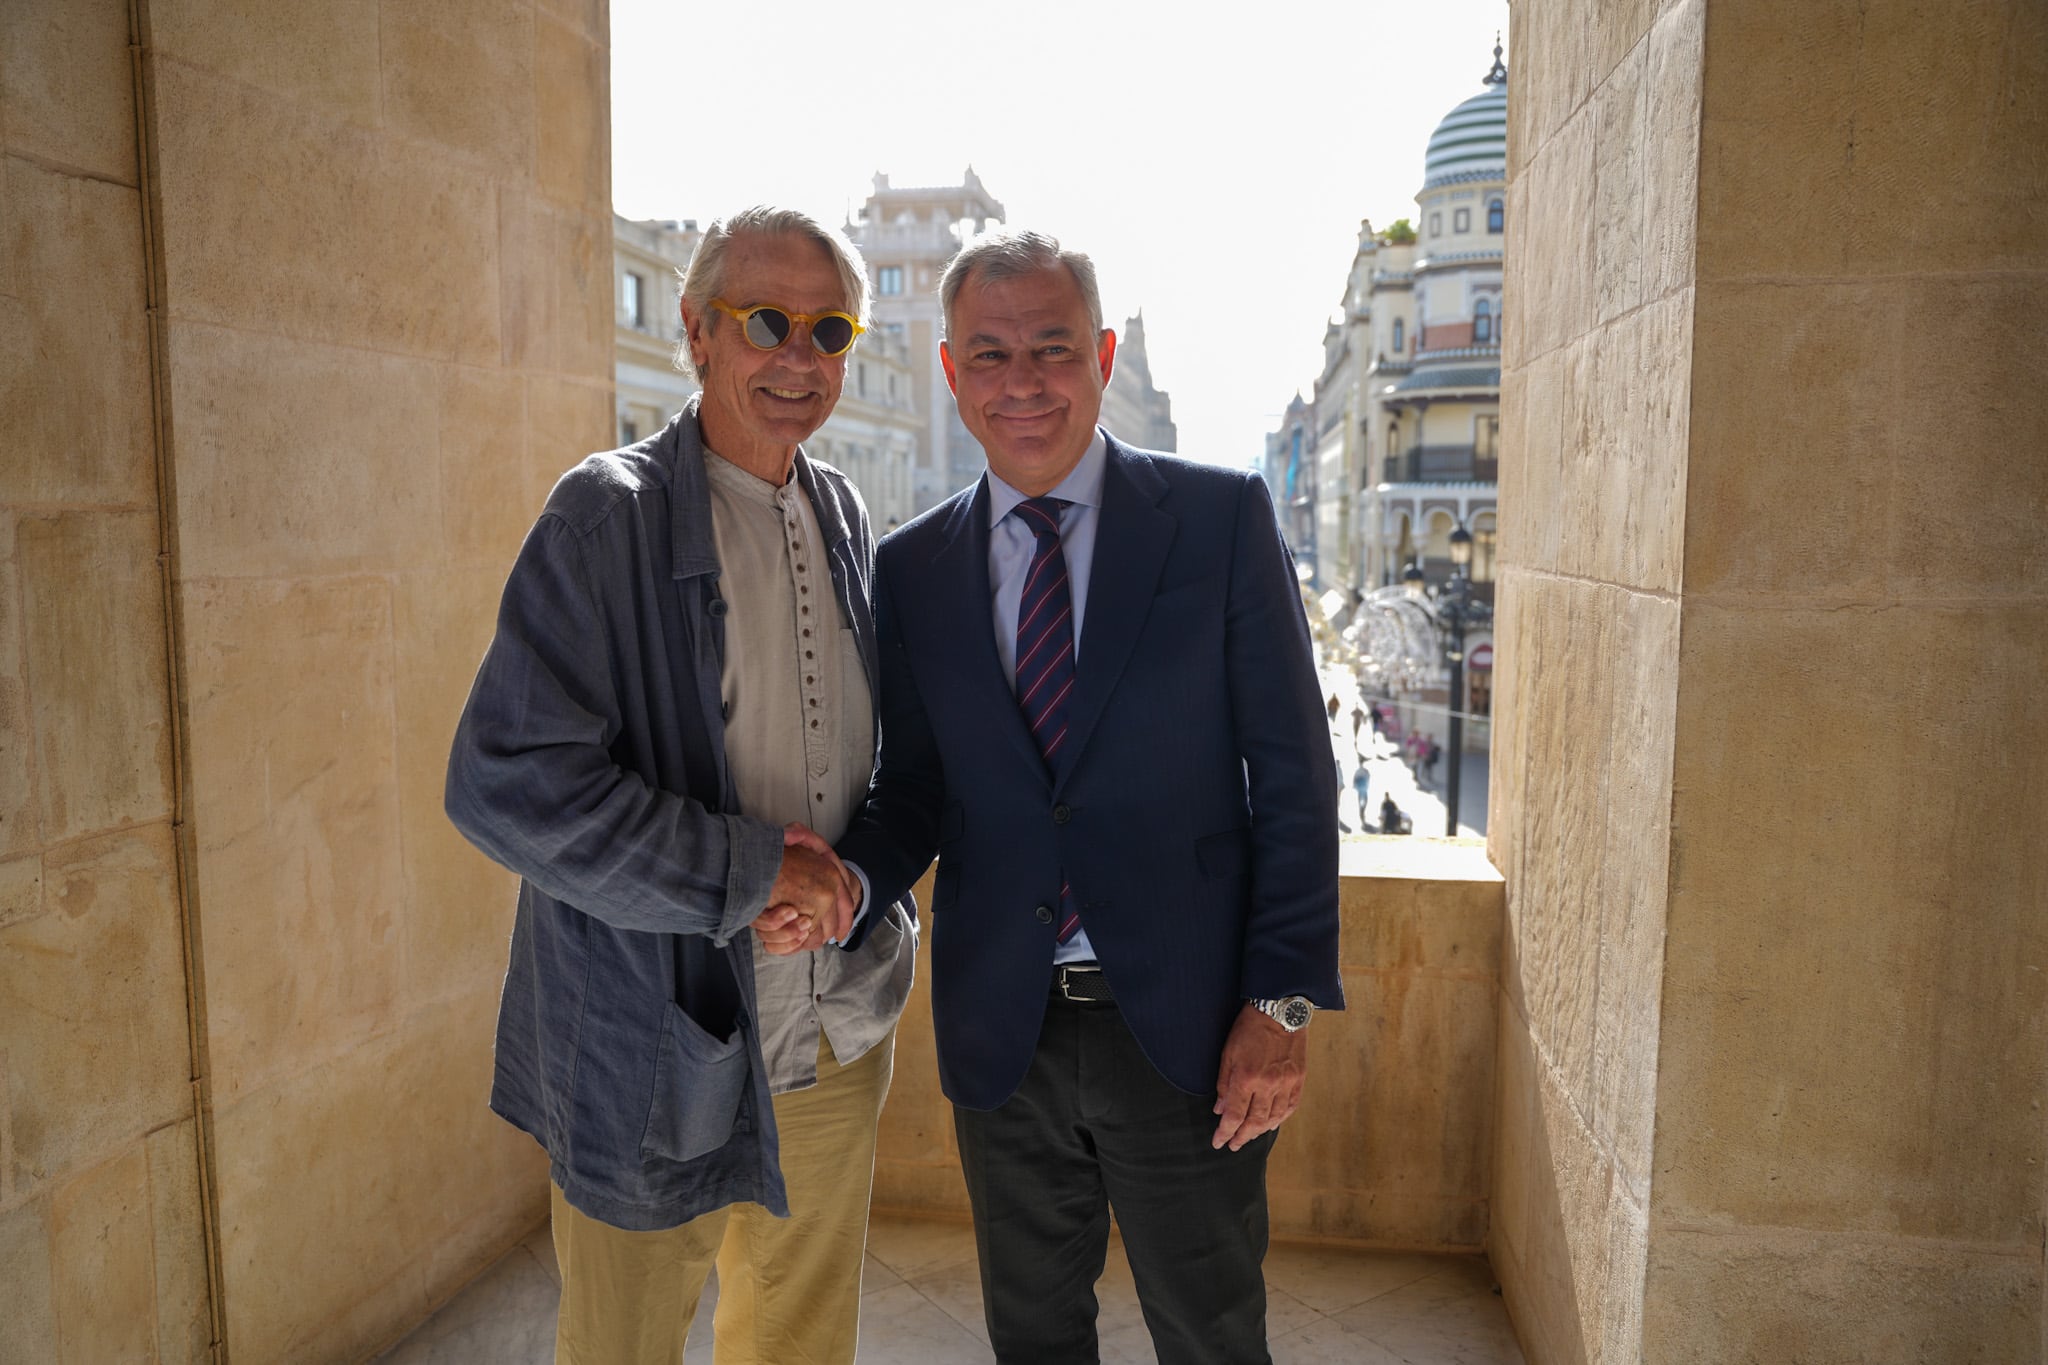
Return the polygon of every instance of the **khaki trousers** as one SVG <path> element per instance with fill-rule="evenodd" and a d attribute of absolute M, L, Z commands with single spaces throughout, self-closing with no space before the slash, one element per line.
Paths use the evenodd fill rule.
<path fill-rule="evenodd" d="M 717 1365 L 851 1365 L 857 1345 L 860 1285 L 879 1116 L 893 1070 L 894 1031 L 850 1066 L 840 1067 L 821 1033 L 817 1085 L 773 1098 L 790 1218 L 777 1219 L 752 1202 L 715 1210 L 673 1229 L 639 1233 L 615 1228 L 569 1207 L 558 1186 L 552 1189 L 552 1235 L 562 1283 L 556 1350 L 557 1365 L 678 1365 L 712 1264 L 720 1277 L 714 1328 Z"/>

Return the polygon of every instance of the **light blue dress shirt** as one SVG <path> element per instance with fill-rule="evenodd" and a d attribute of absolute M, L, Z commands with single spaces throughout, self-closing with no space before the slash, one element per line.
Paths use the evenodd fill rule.
<path fill-rule="evenodd" d="M 1015 689 L 1016 639 L 1021 593 L 1036 546 L 1036 537 L 1021 516 L 1011 514 L 1028 497 L 996 475 L 992 468 L 988 472 L 990 529 L 989 564 L 995 642 L 1006 677 Z M 1070 503 L 1060 514 L 1061 542 L 1070 582 L 1076 671 L 1083 667 L 1084 616 L 1106 467 L 1106 437 L 1099 427 L 1077 465 L 1046 495 Z M 1084 921 L 1072 939 L 1055 949 L 1055 963 L 1095 962 Z"/>
<path fill-rule="evenodd" d="M 1013 510 L 1028 498 L 989 469 L 988 473 L 990 520 L 989 564 L 995 644 L 1007 680 L 1015 687 L 1015 648 L 1021 593 L 1036 546 L 1036 536 Z M 1072 623 L 1076 669 L 1081 668 L 1083 624 L 1106 467 L 1106 436 L 1099 426 L 1077 465 L 1046 495 L 1069 503 L 1060 516 L 1062 545 L 1072 597 Z M 1083 922 L 1072 938 L 1055 948 L 1055 963 L 1092 963 L 1096 959 Z M 861 906 L 854 922 L 865 916 L 869 887 L 866 875 L 856 864 L 847 864 L 861 884 Z"/>

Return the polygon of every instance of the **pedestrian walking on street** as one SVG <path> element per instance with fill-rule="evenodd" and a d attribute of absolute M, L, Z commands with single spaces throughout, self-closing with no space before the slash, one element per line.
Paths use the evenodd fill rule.
<path fill-rule="evenodd" d="M 1427 743 L 1423 761 L 1424 770 L 1430 782 L 1434 784 L 1436 780 L 1436 768 L 1442 754 L 1442 749 L 1438 742 L 1432 738 Z"/>
<path fill-rule="evenodd" d="M 1370 819 L 1368 808 L 1370 775 L 1366 766 L 1361 763 L 1354 772 L 1353 785 L 1358 804 L 1361 828 L 1370 828 Z"/>
<path fill-rule="evenodd" d="M 1358 746 L 1362 729 L 1366 718 L 1366 713 L 1362 706 L 1355 703 L 1351 711 L 1352 729 L 1355 751 Z"/>

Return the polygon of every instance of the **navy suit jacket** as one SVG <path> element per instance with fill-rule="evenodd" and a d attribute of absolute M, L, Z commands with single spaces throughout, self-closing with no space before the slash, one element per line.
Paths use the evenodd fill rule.
<path fill-rule="evenodd" d="M 1297 584 L 1265 484 L 1257 476 L 1134 449 L 1111 438 L 1066 745 L 1049 771 L 1006 680 L 993 638 L 986 478 L 881 541 L 875 591 L 880 654 L 882 751 L 867 803 L 838 848 L 865 871 L 878 904 L 898 899 L 938 856 L 931 915 L 933 1012 L 942 1085 L 950 1099 L 974 1110 L 997 1107 L 1017 1089 L 1035 1050 L 1052 978 L 1056 909 L 1063 871 L 1072 884 L 1086 930 L 1128 1025 L 1158 1072 L 1187 1093 L 1214 1093 L 1223 1043 L 1246 998 L 1305 994 L 1321 1008 L 1339 1008 L 1336 771 Z"/>

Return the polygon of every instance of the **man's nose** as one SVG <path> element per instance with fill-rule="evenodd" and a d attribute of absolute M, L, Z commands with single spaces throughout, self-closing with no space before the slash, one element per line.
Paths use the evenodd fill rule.
<path fill-rule="evenodd" d="M 1004 371 L 1004 386 L 1007 393 L 1020 396 L 1034 395 L 1043 389 L 1043 379 L 1036 358 L 1028 353 L 1012 356 Z"/>

